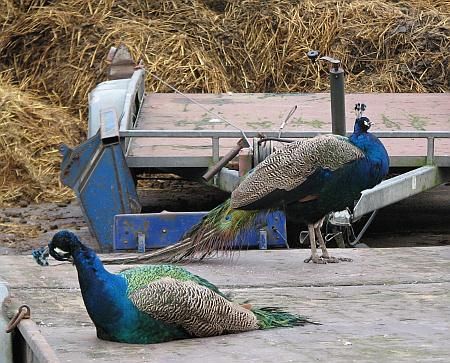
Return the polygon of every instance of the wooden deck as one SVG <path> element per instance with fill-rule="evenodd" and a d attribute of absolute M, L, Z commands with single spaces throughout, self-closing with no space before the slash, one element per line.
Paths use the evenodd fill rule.
<path fill-rule="evenodd" d="M 223 117 L 245 131 L 276 131 L 293 106 L 297 105 L 298 109 L 285 128 L 284 131 L 306 131 L 331 132 L 330 95 L 325 94 L 195 94 L 189 96 L 210 110 Z M 354 110 L 355 103 L 362 102 L 368 105 L 366 115 L 375 123 L 371 131 L 450 131 L 450 94 L 370 94 L 346 94 L 346 110 L 347 130 L 352 131 L 355 117 Z M 138 129 L 169 130 L 235 130 L 233 127 L 219 120 L 189 100 L 177 94 L 149 94 L 145 101 L 138 122 Z M 164 156 L 188 158 L 206 156 L 211 156 L 211 139 L 161 139 L 135 138 L 132 142 L 128 155 L 132 157 L 159 157 Z M 390 156 L 426 156 L 426 139 L 383 139 Z M 450 139 L 437 139 L 435 146 L 436 155 L 450 155 Z M 235 144 L 236 140 L 221 140 L 221 155 L 223 155 Z"/>
<path fill-rule="evenodd" d="M 186 266 L 190 270 L 205 277 L 225 290 L 231 291 L 235 299 L 242 301 L 248 299 L 255 305 L 283 306 L 293 312 L 304 314 L 323 325 L 261 331 L 202 339 L 183 340 L 154 345 L 127 345 L 98 340 L 81 299 L 75 268 L 68 263 L 59 264 L 52 259 L 52 266 L 44 268 L 36 265 L 30 256 L 0 256 L 0 280 L 8 282 L 14 305 L 26 303 L 31 307 L 32 317 L 62 362 L 270 362 L 304 362 L 319 361 L 342 362 L 447 362 L 450 358 L 450 285 L 450 246 L 443 247 L 333 250 L 332 254 L 354 258 L 354 262 L 331 265 L 304 264 L 303 259 L 309 254 L 308 250 L 253 251 L 242 252 L 232 261 L 219 258 Z M 121 266 L 108 266 L 111 271 L 119 271 Z"/>

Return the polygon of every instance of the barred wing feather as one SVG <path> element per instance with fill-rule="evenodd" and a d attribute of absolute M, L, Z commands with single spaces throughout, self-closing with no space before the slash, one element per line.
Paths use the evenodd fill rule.
<path fill-rule="evenodd" d="M 320 168 L 333 171 L 350 162 L 364 157 L 363 151 L 349 142 L 348 138 L 335 135 L 324 135 L 313 138 L 297 141 L 287 145 L 273 153 L 255 168 L 241 183 L 233 192 L 231 198 L 231 207 L 236 209 L 245 207 L 264 198 L 274 191 L 288 192 L 298 187 L 307 180 L 307 178 Z M 269 208 L 274 206 L 266 206 Z"/>
<path fill-rule="evenodd" d="M 147 286 L 133 292 L 128 296 L 138 309 L 158 320 L 182 326 L 187 332 L 194 336 L 200 337 L 213 336 L 228 333 L 246 331 L 258 329 L 258 321 L 255 315 L 249 310 L 221 296 L 210 289 L 193 281 L 182 281 L 169 277 L 164 278 L 151 282 Z"/>

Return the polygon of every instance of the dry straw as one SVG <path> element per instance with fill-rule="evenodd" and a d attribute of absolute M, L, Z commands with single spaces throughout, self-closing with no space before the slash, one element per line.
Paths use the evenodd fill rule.
<path fill-rule="evenodd" d="M 20 199 L 35 201 L 47 200 L 62 201 L 72 198 L 71 191 L 63 187 L 59 181 L 59 163 L 60 159 L 58 147 L 61 143 L 75 143 L 81 136 L 81 127 L 78 119 L 69 114 L 65 108 L 47 105 L 37 96 L 22 91 L 0 76 L 0 204 L 9 204 Z"/>
<path fill-rule="evenodd" d="M 0 70 L 24 89 L 46 98 L 49 107 L 5 84 L 2 94 L 21 95 L 21 103 L 8 95 L 6 115 L 7 128 L 2 127 L 1 155 L 8 155 L 8 165 L 14 165 L 16 172 L 4 174 L 0 203 L 26 197 L 35 200 L 63 199 L 56 178 L 57 168 L 55 144 L 67 137 L 55 125 L 62 120 L 67 121 L 66 128 L 77 128 L 77 122 L 58 107 L 65 106 L 78 120 L 85 120 L 88 91 L 105 78 L 105 57 L 110 47 L 124 42 L 137 59 L 142 59 L 147 68 L 184 92 L 313 92 L 326 91 L 328 82 L 324 78 L 324 66 L 312 65 L 304 55 L 308 50 L 313 49 L 341 59 L 347 72 L 347 92 L 449 92 L 450 0 L 302 0 L 215 0 L 170 0 L 150 1 L 76 0 L 47 1 L 43 0 L 2 0 L 6 10 L 0 14 L 2 25 L 0 36 Z M 146 85 L 149 91 L 169 91 L 165 86 L 150 77 Z M 51 166 L 35 150 L 36 144 L 53 154 Z M 46 121 L 39 127 L 43 132 L 25 131 L 20 127 L 42 121 Z M 28 187 L 22 180 L 23 174 L 33 181 L 33 187 Z"/>

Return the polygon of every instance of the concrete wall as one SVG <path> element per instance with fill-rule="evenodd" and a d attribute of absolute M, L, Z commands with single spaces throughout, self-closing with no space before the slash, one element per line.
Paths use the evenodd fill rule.
<path fill-rule="evenodd" d="M 0 363 L 12 363 L 12 349 L 11 334 L 5 333 L 5 329 L 7 324 L 7 319 L 2 312 L 0 314 Z M 8 295 L 8 290 L 5 282 L 0 281 L 0 305 L 2 305 L 4 300 Z"/>

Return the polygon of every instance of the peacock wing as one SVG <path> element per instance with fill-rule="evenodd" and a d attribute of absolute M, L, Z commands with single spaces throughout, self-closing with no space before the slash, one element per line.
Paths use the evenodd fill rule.
<path fill-rule="evenodd" d="M 166 277 L 176 279 L 182 281 L 192 281 L 211 290 L 222 297 L 227 298 L 227 296 L 220 291 L 217 286 L 216 286 L 207 280 L 195 274 L 194 274 L 183 268 L 178 266 L 161 264 L 162 265 L 145 265 L 121 271 L 120 274 L 127 280 L 128 294 L 130 294 L 137 290 L 144 288 L 153 282 Z"/>
<path fill-rule="evenodd" d="M 200 337 L 213 336 L 227 333 L 245 331 L 258 329 L 258 322 L 256 316 L 249 310 L 228 300 L 207 287 L 191 280 L 183 281 L 168 276 L 151 282 L 147 286 L 137 289 L 129 294 L 129 298 L 139 310 L 148 314 L 158 320 L 181 326 L 189 333 L 194 336 Z"/>
<path fill-rule="evenodd" d="M 257 204 L 257 208 L 263 207 L 268 208 L 277 207 L 276 203 L 282 200 L 289 202 L 289 192 L 298 188 L 316 171 L 320 169 L 327 169 L 333 171 L 350 162 L 364 157 L 363 151 L 349 142 L 348 138 L 336 135 L 324 135 L 308 139 L 300 140 L 289 144 L 271 154 L 262 162 L 255 167 L 233 192 L 231 196 L 231 207 L 236 209 L 250 207 Z M 263 205 L 265 201 L 270 205 Z"/>

